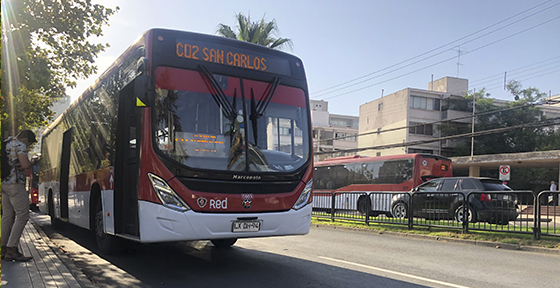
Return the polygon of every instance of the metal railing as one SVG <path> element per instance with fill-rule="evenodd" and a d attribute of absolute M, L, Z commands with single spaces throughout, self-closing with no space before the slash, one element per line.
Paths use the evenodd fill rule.
<path fill-rule="evenodd" d="M 504 232 L 527 234 L 532 234 L 535 239 L 540 239 L 540 235 L 560 236 L 560 196 L 558 191 L 543 191 L 537 194 L 531 191 L 490 191 L 482 192 L 476 191 L 468 192 L 446 191 L 428 192 L 403 192 L 381 191 L 377 192 L 313 192 L 313 217 L 320 218 L 357 221 L 363 222 L 368 225 L 372 223 L 381 223 L 402 225 L 412 229 L 416 226 L 439 227 L 457 229 L 467 232 L 473 230 Z"/>

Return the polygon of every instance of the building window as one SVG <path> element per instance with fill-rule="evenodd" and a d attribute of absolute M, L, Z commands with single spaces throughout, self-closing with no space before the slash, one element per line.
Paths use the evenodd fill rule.
<path fill-rule="evenodd" d="M 421 149 L 409 148 L 408 151 L 409 154 L 414 153 L 431 154 L 433 154 L 433 150 Z"/>
<path fill-rule="evenodd" d="M 322 135 L 322 139 L 331 139 L 326 141 L 322 143 L 325 143 L 327 145 L 333 145 L 333 139 L 334 133 L 331 131 L 323 131 Z"/>
<path fill-rule="evenodd" d="M 378 106 L 378 111 L 381 111 L 383 107 L 383 103 L 379 103 Z"/>
<path fill-rule="evenodd" d="M 376 155 L 377 157 L 381 156 L 381 152 L 377 152 Z"/>
<path fill-rule="evenodd" d="M 434 99 L 433 104 L 434 102 L 433 109 L 434 110 L 440 110 L 440 99 Z"/>
<path fill-rule="evenodd" d="M 426 110 L 427 108 L 427 99 L 426 97 L 412 96 L 411 95 L 410 102 L 410 108 L 422 109 Z"/>
<path fill-rule="evenodd" d="M 335 135 L 336 140 L 349 141 L 355 142 L 356 140 L 356 134 L 354 133 L 336 132 Z"/>
<path fill-rule="evenodd" d="M 380 134 L 381 130 L 381 128 L 378 128 L 377 130 L 377 134 Z"/>
<path fill-rule="evenodd" d="M 424 135 L 433 136 L 433 125 L 431 124 L 426 124 L 415 122 L 410 122 L 409 126 L 409 134 Z"/>

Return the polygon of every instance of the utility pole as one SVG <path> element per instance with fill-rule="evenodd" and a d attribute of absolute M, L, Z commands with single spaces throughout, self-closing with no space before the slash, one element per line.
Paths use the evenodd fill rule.
<path fill-rule="evenodd" d="M 473 160 L 474 152 L 474 142 L 475 124 L 475 113 L 476 93 L 476 89 L 473 89 L 473 101 L 472 106 L 473 104 L 472 121 L 472 128 L 471 147 L 471 161 Z"/>

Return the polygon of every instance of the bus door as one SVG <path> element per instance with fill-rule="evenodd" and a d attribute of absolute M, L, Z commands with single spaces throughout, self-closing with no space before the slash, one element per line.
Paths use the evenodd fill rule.
<path fill-rule="evenodd" d="M 125 234 L 133 236 L 139 236 L 138 211 L 138 187 L 140 155 L 141 123 L 142 109 L 136 108 L 136 97 L 134 92 L 135 80 L 130 83 L 121 90 L 119 94 L 119 103 L 115 165 L 115 181 L 114 202 L 115 232 L 119 234 Z"/>
<path fill-rule="evenodd" d="M 63 133 L 62 146 L 61 158 L 59 186 L 60 198 L 59 206 L 60 208 L 60 218 L 64 220 L 64 221 L 68 221 L 68 202 L 69 186 L 68 188 L 69 180 L 69 176 L 71 152 L 71 145 L 72 141 L 73 127 Z"/>

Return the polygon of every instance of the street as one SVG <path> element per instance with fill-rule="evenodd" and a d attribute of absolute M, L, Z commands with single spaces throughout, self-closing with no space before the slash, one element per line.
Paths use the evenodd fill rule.
<path fill-rule="evenodd" d="M 48 216 L 34 213 L 33 218 L 52 239 L 98 287 L 353 287 L 556 287 L 560 279 L 558 272 L 560 265 L 560 256 L 538 253 L 500 249 L 461 243 L 439 241 L 362 231 L 313 226 L 309 235 L 269 238 L 240 239 L 231 249 L 218 249 L 207 241 L 155 244 L 143 244 L 131 243 L 124 254 L 112 256 L 99 255 L 91 232 L 70 225 L 58 231 L 52 230 Z"/>

